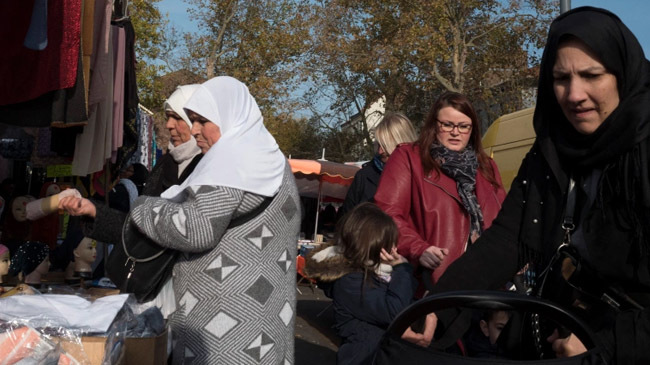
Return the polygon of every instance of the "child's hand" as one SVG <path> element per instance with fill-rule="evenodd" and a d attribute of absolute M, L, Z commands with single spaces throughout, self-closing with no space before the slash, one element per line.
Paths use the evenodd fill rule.
<path fill-rule="evenodd" d="M 409 326 L 406 330 L 402 335 L 401 338 L 405 340 L 416 344 L 422 347 L 428 347 L 433 339 L 438 320 L 436 313 L 429 313 L 425 318 L 425 325 L 423 333 L 414 332 Z"/>
<path fill-rule="evenodd" d="M 395 247 L 394 246 L 389 254 L 385 249 L 382 248 L 380 253 L 380 257 L 381 261 L 393 266 L 403 263 L 407 263 L 407 260 L 397 252 L 397 248 Z"/>

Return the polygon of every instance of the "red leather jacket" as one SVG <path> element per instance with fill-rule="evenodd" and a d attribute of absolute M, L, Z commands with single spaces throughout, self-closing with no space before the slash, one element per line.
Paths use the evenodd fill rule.
<path fill-rule="evenodd" d="M 470 232 L 470 217 L 461 202 L 455 181 L 443 173 L 438 174 L 434 171 L 425 176 L 422 166 L 418 145 L 413 144 L 404 144 L 397 147 L 385 165 L 375 197 L 375 203 L 394 219 L 400 231 L 398 246 L 398 252 L 410 261 L 415 267 L 419 266 L 419 257 L 430 245 L 448 249 L 449 253 L 438 268 L 433 271 L 432 278 L 434 284 L 448 266 L 465 252 Z M 496 188 L 478 171 L 476 179 L 476 194 L 483 216 L 483 230 L 488 228 L 499 211 L 506 194 L 503 188 Z M 494 161 L 490 159 L 497 182 L 501 185 L 501 178 Z"/>

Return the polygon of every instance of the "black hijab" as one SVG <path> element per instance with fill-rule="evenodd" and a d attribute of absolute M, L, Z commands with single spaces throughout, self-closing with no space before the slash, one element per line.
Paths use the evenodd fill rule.
<path fill-rule="evenodd" d="M 646 145 L 650 136 L 650 63 L 645 57 L 638 40 L 617 16 L 606 10 L 590 7 L 580 7 L 563 14 L 554 20 L 551 26 L 541 65 L 537 104 L 534 116 L 534 127 L 544 154 L 552 160 L 559 157 L 570 169 L 574 167 L 583 168 L 604 167 L 613 163 L 624 162 L 620 159 L 642 159 L 645 161 L 630 161 L 646 169 L 645 174 L 647 178 L 648 158 L 647 154 L 637 152 L 641 144 Z M 562 112 L 554 94 L 552 69 L 554 65 L 559 44 L 568 36 L 573 36 L 583 41 L 596 54 L 607 69 L 616 76 L 620 102 L 618 106 L 596 131 L 588 136 L 577 132 L 568 121 Z M 565 175 L 556 166 L 553 171 L 558 175 Z M 647 203 L 650 207 L 650 190 Z"/>
<path fill-rule="evenodd" d="M 564 192 L 568 183 L 568 171 L 588 171 L 594 168 L 603 169 L 604 183 L 612 196 L 623 201 L 637 231 L 637 242 L 646 247 L 650 238 L 650 228 L 646 227 L 650 214 L 650 63 L 645 57 L 638 40 L 617 16 L 606 10 L 590 7 L 579 7 L 561 15 L 553 21 L 542 58 L 537 103 L 533 122 L 539 146 Z M 609 72 L 616 76 L 620 104 L 592 134 L 584 135 L 577 132 L 564 116 L 554 94 L 552 71 L 559 46 L 569 36 L 578 38 L 590 48 Z"/>

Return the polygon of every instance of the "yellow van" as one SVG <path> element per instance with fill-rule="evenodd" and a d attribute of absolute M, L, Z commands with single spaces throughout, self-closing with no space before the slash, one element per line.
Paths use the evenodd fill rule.
<path fill-rule="evenodd" d="M 482 143 L 485 151 L 490 157 L 494 159 L 497 165 L 506 191 L 510 189 L 511 184 L 517 173 L 523 159 L 532 146 L 535 140 L 535 132 L 533 128 L 533 118 L 534 108 L 528 108 L 509 114 L 504 115 L 498 118 L 487 130 L 482 139 Z"/>

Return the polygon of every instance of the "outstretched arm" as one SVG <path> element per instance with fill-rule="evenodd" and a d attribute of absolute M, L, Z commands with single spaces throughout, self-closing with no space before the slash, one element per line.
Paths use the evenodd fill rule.
<path fill-rule="evenodd" d="M 179 203 L 160 198 L 140 196 L 135 202 L 135 206 L 131 213 L 131 222 L 142 232 L 161 246 L 187 252 L 202 252 L 213 248 L 217 245 L 240 206 L 256 207 L 263 201 L 263 197 L 246 193 L 242 190 L 219 186 L 187 187 L 184 192 L 185 196 L 184 200 Z"/>

